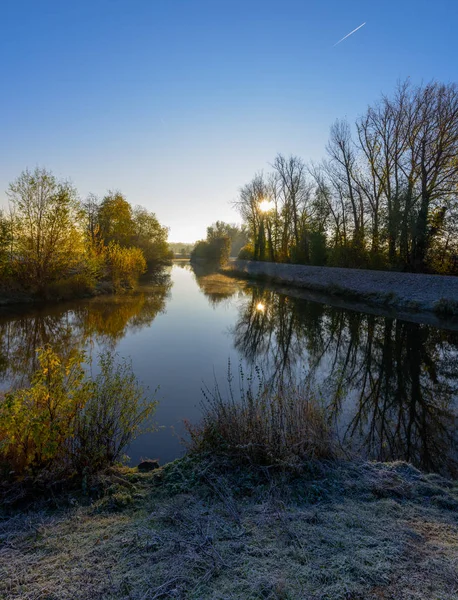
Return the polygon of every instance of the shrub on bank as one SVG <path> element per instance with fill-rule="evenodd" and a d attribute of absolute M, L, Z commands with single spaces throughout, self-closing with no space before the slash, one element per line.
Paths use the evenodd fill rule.
<path fill-rule="evenodd" d="M 231 239 L 227 236 L 221 236 L 219 237 L 215 237 L 208 241 L 200 240 L 202 241 L 197 242 L 190 256 L 191 262 L 197 259 L 206 261 L 218 265 L 223 265 L 227 263 L 230 257 L 231 245 Z"/>
<path fill-rule="evenodd" d="M 90 272 L 81 272 L 59 280 L 50 283 L 46 291 L 47 298 L 52 299 L 60 299 L 64 300 L 81 297 L 93 294 L 97 283 L 96 278 L 92 276 Z"/>
<path fill-rule="evenodd" d="M 366 248 L 362 244 L 353 243 L 355 244 L 343 245 L 336 245 L 329 253 L 328 265 L 333 267 L 354 268 L 367 268 L 369 260 Z"/>
<path fill-rule="evenodd" d="M 140 275 L 146 272 L 147 266 L 145 258 L 141 249 L 134 247 L 131 248 L 121 247 L 118 243 L 111 242 L 106 250 L 106 258 L 111 280 L 116 290 L 126 287 L 134 287 Z"/>
<path fill-rule="evenodd" d="M 442 298 L 436 302 L 434 306 L 434 312 L 442 316 L 453 316 L 458 315 L 458 301 L 454 300 L 449 300 L 445 298 Z"/>
<path fill-rule="evenodd" d="M 142 425 L 151 415 L 158 404 L 145 395 L 145 391 L 136 378 L 129 363 L 123 362 L 116 365 L 113 353 L 107 353 L 99 357 L 100 374 L 91 381 L 90 396 L 85 408 L 77 418 L 75 436 L 72 453 L 74 462 L 80 471 L 84 469 L 98 470 L 121 460 L 125 448 L 142 429 Z"/>
<path fill-rule="evenodd" d="M 119 460 L 126 445 L 140 433 L 142 423 L 152 414 L 156 406 L 137 382 L 128 363 L 115 364 L 113 353 L 100 355 L 100 373 L 95 379 L 86 376 L 83 366 L 84 354 L 75 351 L 65 358 L 59 357 L 49 345 L 37 351 L 39 365 L 28 388 L 13 390 L 0 397 L 0 468 L 5 479 L 16 480 L 24 476 L 41 476 L 51 481 L 76 474 L 81 476 L 107 467 Z"/>
<path fill-rule="evenodd" d="M 238 255 L 238 259 L 245 260 L 253 260 L 254 256 L 254 252 L 253 247 L 251 244 L 247 244 L 241 248 Z"/>
<path fill-rule="evenodd" d="M 197 426 L 186 424 L 190 437 L 190 451 L 194 453 L 209 453 L 230 456 L 240 460 L 259 465 L 296 465 L 303 461 L 313 459 L 328 459 L 334 456 L 334 446 L 332 433 L 326 419 L 324 409 L 308 387 L 283 386 L 266 382 L 259 370 L 256 384 L 251 383 L 246 387 L 244 375 L 241 370 L 239 392 L 235 397 L 233 390 L 231 373 L 229 377 L 229 394 L 224 398 L 217 384 L 213 391 L 205 390 L 204 415 L 201 424 Z"/>
<path fill-rule="evenodd" d="M 39 366 L 32 378 L 30 387 L 9 392 L 0 401 L 0 457 L 5 469 L 9 467 L 10 474 L 17 476 L 30 472 L 35 472 L 70 462 L 69 442 L 74 436 L 77 416 L 82 412 L 90 394 L 89 382 L 85 381 L 81 354 L 73 353 L 63 362 L 49 346 L 37 350 Z"/>
<path fill-rule="evenodd" d="M 322 232 L 316 231 L 310 232 L 310 264 L 316 266 L 323 266 L 327 264 L 328 254 L 326 235 Z"/>

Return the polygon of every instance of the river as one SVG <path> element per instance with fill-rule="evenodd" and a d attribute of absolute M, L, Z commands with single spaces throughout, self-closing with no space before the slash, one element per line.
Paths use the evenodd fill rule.
<path fill-rule="evenodd" d="M 240 367 L 247 375 L 257 364 L 267 379 L 288 382 L 308 379 L 326 407 L 328 416 L 346 452 L 359 454 L 375 460 L 407 460 L 424 469 L 458 474 L 457 450 L 458 380 L 458 335 L 455 325 L 438 327 L 333 305 L 304 299 L 261 284 L 229 278 L 219 274 L 197 273 L 186 263 L 177 263 L 172 266 L 167 282 L 155 285 L 143 285 L 134 293 L 44 306 L 5 308 L 0 312 L 0 389 L 26 384 L 36 365 L 35 348 L 49 342 L 61 354 L 75 347 L 85 349 L 92 371 L 97 372 L 97 354 L 107 348 L 130 359 L 137 378 L 154 393 L 159 404 L 155 417 L 158 430 L 138 437 L 127 451 L 133 465 L 143 458 L 157 458 L 163 464 L 183 454 L 184 419 L 197 423 L 201 414 L 202 388 L 218 382 L 224 395 L 226 389 L 229 362 L 236 381 Z"/>

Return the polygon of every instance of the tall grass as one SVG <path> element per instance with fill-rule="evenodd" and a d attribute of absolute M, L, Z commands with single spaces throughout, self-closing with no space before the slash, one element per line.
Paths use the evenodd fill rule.
<path fill-rule="evenodd" d="M 295 465 L 311 459 L 331 459 L 335 454 L 333 436 L 322 405 L 314 394 L 310 385 L 287 385 L 268 382 L 261 370 L 256 368 L 254 377 L 247 378 L 240 367 L 238 391 L 234 392 L 234 378 L 229 365 L 228 378 L 228 392 L 223 395 L 217 382 L 212 390 L 208 388 L 204 389 L 203 418 L 200 424 L 196 426 L 187 423 L 187 429 L 190 436 L 189 450 L 193 453 L 210 453 L 228 456 L 257 465 Z"/>

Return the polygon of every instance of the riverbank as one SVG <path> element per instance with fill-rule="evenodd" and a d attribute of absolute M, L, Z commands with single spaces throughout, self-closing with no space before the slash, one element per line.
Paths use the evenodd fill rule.
<path fill-rule="evenodd" d="M 24 291 L 20 289 L 7 289 L 0 286 L 0 309 L 3 307 L 13 307 L 17 305 L 39 305 L 54 304 L 62 302 L 81 300 L 104 296 L 121 295 L 134 293 L 140 285 L 151 284 L 162 285 L 167 282 L 168 274 L 168 268 L 172 265 L 166 265 L 155 271 L 151 272 L 139 278 L 135 285 L 116 287 L 111 280 L 98 281 L 94 286 L 86 285 L 72 284 L 64 281 L 61 285 L 54 285 L 44 294 L 33 293 Z"/>
<path fill-rule="evenodd" d="M 228 465 L 211 459 L 198 459 L 187 456 L 150 473 L 140 473 L 135 469 L 122 469 L 108 476 L 100 498 L 90 503 L 84 495 L 74 495 L 26 512 L 0 515 L 0 596 L 6 600 L 34 598 L 85 600 L 100 598 L 215 600 L 302 599 L 315 600 L 382 599 L 451 600 L 456 598 L 458 549 L 458 484 L 436 475 L 422 473 L 405 463 L 373 463 L 309 462 L 300 473 L 287 474 Z"/>
<path fill-rule="evenodd" d="M 355 269 L 348 269 L 333 267 L 320 267 L 241 260 L 235 259 L 220 269 L 225 275 L 269 281 L 278 284 L 329 294 L 348 299 L 364 302 L 370 305 L 396 308 L 404 311 L 419 312 L 432 312 L 439 315 L 458 315 L 458 277 Z"/>
<path fill-rule="evenodd" d="M 86 299 L 106 295 L 111 295 L 117 293 L 112 283 L 108 282 L 102 282 L 93 288 L 88 287 L 81 290 L 76 290 L 71 288 L 54 291 L 45 296 L 19 290 L 12 290 L 0 289 L 0 308 L 5 307 L 9 307 L 19 305 L 39 305 L 63 302 L 65 301 Z"/>

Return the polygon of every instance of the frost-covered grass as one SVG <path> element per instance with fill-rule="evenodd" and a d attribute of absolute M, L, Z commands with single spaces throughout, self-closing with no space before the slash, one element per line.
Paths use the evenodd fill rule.
<path fill-rule="evenodd" d="M 0 519 L 0 598 L 11 599 L 163 599 L 170 598 L 203 600 L 234 599 L 397 599 L 457 599 L 458 590 L 458 484 L 434 475 L 425 475 L 405 463 L 385 464 L 325 462 L 308 462 L 295 472 L 275 471 L 262 467 L 254 469 L 220 459 L 186 457 L 147 475 L 125 469 L 107 479 L 103 496 L 85 507 L 76 495 L 61 508 L 38 507 L 25 513 L 3 514 Z"/>

